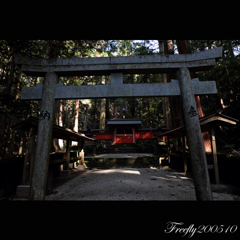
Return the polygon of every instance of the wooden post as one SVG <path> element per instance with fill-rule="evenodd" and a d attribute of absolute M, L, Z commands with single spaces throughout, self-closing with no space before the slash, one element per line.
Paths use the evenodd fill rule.
<path fill-rule="evenodd" d="M 30 170 L 29 177 L 29 182 L 32 178 L 33 167 L 35 152 L 35 136 L 36 132 L 35 128 L 32 128 L 31 130 L 30 145 L 30 151 L 29 149 L 30 157 L 29 155 L 30 159 L 28 160 L 30 160 L 29 164 L 30 164 L 29 172 Z M 30 182 L 29 183 L 30 185 Z"/>
<path fill-rule="evenodd" d="M 26 180 L 27 166 L 28 160 L 29 158 L 28 149 L 27 149 L 25 154 L 24 157 L 23 171 L 22 178 L 22 185 L 25 185 L 26 184 Z"/>
<path fill-rule="evenodd" d="M 168 150 L 168 160 L 170 166 L 170 146 L 169 137 L 171 136 L 167 136 L 167 140 Z"/>
<path fill-rule="evenodd" d="M 217 154 L 216 143 L 215 136 L 215 132 L 213 128 L 211 128 L 211 137 L 212 149 L 213 163 L 214 167 L 215 179 L 215 183 L 218 184 L 219 184 L 219 174 L 218 167 Z"/>
<path fill-rule="evenodd" d="M 190 153 L 193 176 L 195 187 L 195 191 L 197 200 L 213 200 L 212 194 L 208 172 L 206 156 L 203 142 L 199 120 L 197 110 L 194 93 L 193 91 L 191 78 L 189 70 L 185 67 L 182 67 L 176 72 L 179 83 L 182 98 L 184 121 L 185 119 L 186 132 L 188 143 Z"/>
<path fill-rule="evenodd" d="M 29 148 L 28 148 L 24 157 L 24 164 L 23 168 L 22 183 L 23 185 L 30 184 L 30 182 L 32 175 L 33 164 L 34 158 L 35 136 L 35 128 L 32 128 L 30 131 L 30 137 Z M 27 178 L 27 167 L 29 163 L 29 175 Z"/>
<path fill-rule="evenodd" d="M 82 165 L 84 165 L 84 149 L 82 149 L 81 152 L 81 157 Z"/>
<path fill-rule="evenodd" d="M 19 155 L 23 154 L 22 153 L 23 143 L 23 136 L 21 136 L 21 138 L 19 148 Z"/>
<path fill-rule="evenodd" d="M 47 194 L 51 194 L 53 190 L 52 188 L 53 176 L 53 168 L 51 167 L 49 167 L 48 174 L 47 183 L 46 190 Z"/>
<path fill-rule="evenodd" d="M 96 150 L 96 143 L 94 142 L 92 142 L 92 155 L 95 156 L 97 155 Z"/>
<path fill-rule="evenodd" d="M 183 148 L 183 155 L 184 169 L 185 175 L 187 171 L 187 162 L 185 148 L 186 148 L 185 143 L 185 137 L 183 133 L 182 135 L 182 142 L 183 146 L 182 144 Z"/>
<path fill-rule="evenodd" d="M 85 169 L 84 162 L 84 144 L 85 142 L 83 137 L 81 140 L 81 147 L 82 149 L 80 153 L 79 152 L 81 159 L 80 161 L 79 159 L 79 164 L 77 168 L 81 170 L 84 170 Z"/>
<path fill-rule="evenodd" d="M 66 170 L 69 170 L 70 156 L 70 142 L 68 138 L 67 142 L 67 146 L 66 149 L 67 159 Z"/>
<path fill-rule="evenodd" d="M 68 162 L 64 163 L 64 168 L 62 169 L 67 170 L 69 170 L 70 154 L 70 142 L 68 138 L 67 140 L 66 149 L 66 153 L 67 161 Z"/>
<path fill-rule="evenodd" d="M 81 160 L 79 160 L 79 164 L 77 168 L 81 170 L 84 170 L 85 169 L 84 162 L 84 149 L 82 149 L 80 153 Z"/>
<path fill-rule="evenodd" d="M 39 120 L 38 128 L 36 152 L 35 159 L 33 166 L 33 172 L 32 179 L 30 187 L 29 200 L 43 200 L 45 199 L 47 179 L 48 175 L 49 161 L 51 146 L 53 125 L 53 121 L 55 100 L 55 95 L 56 85 L 58 80 L 58 76 L 53 72 L 47 72 L 45 76 L 41 106 Z"/>

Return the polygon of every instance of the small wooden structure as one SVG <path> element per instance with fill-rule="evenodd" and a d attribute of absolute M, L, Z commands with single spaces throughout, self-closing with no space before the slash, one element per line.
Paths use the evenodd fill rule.
<path fill-rule="evenodd" d="M 117 118 L 113 119 L 107 121 L 108 129 L 91 129 L 91 133 L 94 134 L 97 140 L 111 140 L 113 145 L 114 144 L 121 144 L 132 143 L 136 144 L 137 140 L 140 139 L 151 139 L 153 138 L 155 133 L 159 133 L 161 132 L 161 128 L 139 128 L 139 127 L 142 123 L 143 122 L 139 119 L 135 119 L 133 118 L 127 113 L 126 108 L 123 108 L 121 112 Z M 162 141 L 164 137 L 159 137 L 158 141 Z M 80 130 L 82 132 L 88 132 L 84 130 Z"/>
<path fill-rule="evenodd" d="M 238 120 L 228 116 L 221 114 L 220 111 L 215 112 L 217 113 L 213 113 L 198 119 L 201 127 L 201 131 L 204 132 L 208 131 L 210 136 L 211 141 L 212 151 L 213 165 L 208 165 L 208 169 L 214 169 L 215 177 L 215 183 L 218 184 L 219 182 L 219 175 L 217 157 L 217 151 L 216 144 L 214 127 L 232 124 L 236 124 Z M 184 124 L 183 126 L 176 128 L 160 134 L 157 135 L 160 136 L 167 136 L 168 150 L 168 157 L 170 163 L 170 161 L 171 156 L 183 157 L 184 168 L 185 174 L 187 170 L 187 164 L 185 148 L 185 142 L 186 130 Z M 181 154 L 177 153 L 171 153 L 170 148 L 169 139 L 172 138 L 182 138 L 182 143 L 183 145 Z"/>
<path fill-rule="evenodd" d="M 59 165 L 63 165 L 63 169 L 68 171 L 70 162 L 74 162 L 78 160 L 82 160 L 82 165 L 84 161 L 84 155 L 83 150 L 81 152 L 73 153 L 70 154 L 69 147 L 70 141 L 76 141 L 81 142 L 81 148 L 83 149 L 85 139 L 93 141 L 93 139 L 88 137 L 81 133 L 76 132 L 70 129 L 66 128 L 53 124 L 52 138 L 67 140 L 66 153 L 61 152 L 57 153 L 52 152 L 50 155 L 48 177 L 47 192 L 51 192 L 52 188 L 52 184 L 53 172 L 54 169 L 59 167 Z M 26 153 L 24 157 L 24 162 L 22 180 L 22 185 L 30 185 L 32 176 L 33 169 L 33 165 L 35 154 L 35 149 L 36 143 L 35 143 L 39 120 L 35 117 L 30 116 L 27 120 L 21 122 L 11 127 L 15 130 L 30 131 L 30 143 Z M 68 172 L 67 176 L 70 173 Z"/>

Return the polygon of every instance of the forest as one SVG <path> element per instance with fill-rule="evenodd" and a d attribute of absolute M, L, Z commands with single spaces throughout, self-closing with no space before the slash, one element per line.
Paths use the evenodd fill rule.
<path fill-rule="evenodd" d="M 199 117 L 203 116 L 218 110 L 223 109 L 223 113 L 240 120 L 240 40 L 0 40 L 0 146 L 0 158 L 18 153 L 20 147 L 26 150 L 29 136 L 27 132 L 23 134 L 13 130 L 12 126 L 29 118 L 29 116 L 39 117 L 41 101 L 21 101 L 21 88 L 35 86 L 45 80 L 41 77 L 29 77 L 22 73 L 14 61 L 14 54 L 19 53 L 34 58 L 79 58 L 120 56 L 166 54 L 184 54 L 193 53 L 223 46 L 223 56 L 211 70 L 192 73 L 192 78 L 198 77 L 200 81 L 215 80 L 219 94 L 196 97 Z M 118 117 L 121 107 L 127 107 L 128 112 L 131 116 L 142 120 L 142 127 L 150 128 L 163 127 L 173 128 L 184 124 L 181 109 L 181 97 L 159 98 L 135 98 L 95 99 L 56 100 L 54 124 L 78 131 L 82 129 L 106 129 L 106 120 Z M 216 143 L 223 149 L 240 149 L 240 130 L 239 122 L 236 126 L 217 128 L 215 134 L 225 141 Z M 129 74 L 124 76 L 124 83 L 155 83 L 168 82 L 176 77 L 172 74 Z M 59 77 L 59 83 L 66 85 L 97 85 L 110 83 L 110 76 L 77 76 L 75 77 Z M 61 150 L 56 140 L 54 146 L 55 150 Z"/>

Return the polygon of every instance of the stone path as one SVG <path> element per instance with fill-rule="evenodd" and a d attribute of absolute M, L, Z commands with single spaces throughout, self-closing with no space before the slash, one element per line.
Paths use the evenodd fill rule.
<path fill-rule="evenodd" d="M 196 200 L 194 184 L 191 176 L 186 176 L 182 173 L 174 171 L 168 167 L 164 167 L 159 169 L 151 167 L 153 168 L 129 168 L 107 169 L 100 169 L 86 170 L 74 178 L 71 179 L 60 186 L 56 187 L 53 194 L 46 196 L 45 200 Z M 240 200 L 239 196 L 225 193 L 213 192 L 213 196 L 214 200 Z"/>

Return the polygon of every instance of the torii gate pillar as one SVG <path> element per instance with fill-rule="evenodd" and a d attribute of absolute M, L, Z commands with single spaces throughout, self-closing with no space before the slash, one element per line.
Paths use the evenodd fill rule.
<path fill-rule="evenodd" d="M 190 155 L 191 159 L 191 163 L 195 188 L 196 196 L 197 200 L 213 200 L 208 173 L 206 156 L 203 142 L 201 132 L 198 115 L 196 109 L 197 109 L 194 95 L 192 85 L 191 77 L 188 68 L 183 67 L 176 71 L 179 83 L 182 99 L 183 109 L 183 113 L 185 121 L 186 131 L 187 136 Z"/>
<path fill-rule="evenodd" d="M 48 172 L 49 161 L 51 146 L 52 135 L 53 123 L 54 110 L 55 100 L 54 95 L 55 97 L 55 91 L 58 78 L 57 74 L 53 72 L 47 72 L 45 76 L 43 87 L 43 93 L 42 97 L 40 115 L 38 127 L 38 133 L 36 153 L 33 168 L 32 180 L 31 183 L 29 196 L 29 200 L 44 200 L 45 198 L 47 180 Z"/>

